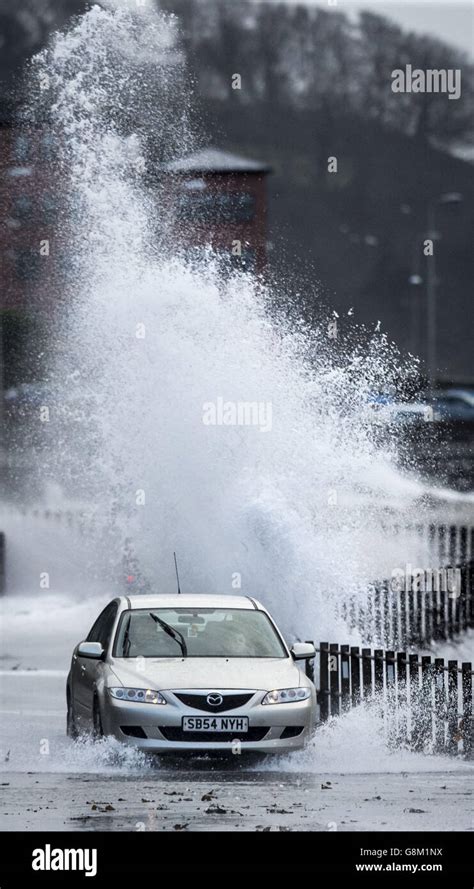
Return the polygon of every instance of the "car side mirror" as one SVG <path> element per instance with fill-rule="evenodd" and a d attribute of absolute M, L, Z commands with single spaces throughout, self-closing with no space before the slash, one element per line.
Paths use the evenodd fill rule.
<path fill-rule="evenodd" d="M 292 656 L 294 660 L 298 660 L 309 659 L 314 658 L 316 654 L 315 647 L 313 643 L 305 642 L 295 642 L 290 651 Z"/>
<path fill-rule="evenodd" d="M 104 653 L 104 650 L 102 644 L 98 642 L 92 642 L 84 641 L 79 644 L 77 651 L 77 655 L 80 657 L 84 657 L 94 659 L 101 659 Z"/>

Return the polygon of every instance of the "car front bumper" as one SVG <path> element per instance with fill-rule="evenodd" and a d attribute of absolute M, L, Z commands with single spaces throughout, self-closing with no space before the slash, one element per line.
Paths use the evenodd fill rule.
<path fill-rule="evenodd" d="M 156 752 L 217 751 L 231 753 L 251 752 L 280 753 L 304 747 L 310 740 L 314 726 L 316 707 L 314 691 L 308 699 L 289 703 L 261 705 L 265 691 L 256 691 L 245 706 L 214 713 L 185 705 L 175 696 L 175 692 L 182 693 L 189 690 L 162 691 L 168 701 L 167 705 L 148 704 L 117 700 L 105 689 L 101 706 L 102 725 L 105 734 L 113 736 L 124 743 L 146 751 Z M 219 734 L 215 732 L 185 732 L 182 728 L 183 716 L 211 717 L 214 716 L 235 718 L 248 717 L 248 732 L 232 732 Z M 201 689 L 200 693 L 216 692 L 216 689 Z"/>

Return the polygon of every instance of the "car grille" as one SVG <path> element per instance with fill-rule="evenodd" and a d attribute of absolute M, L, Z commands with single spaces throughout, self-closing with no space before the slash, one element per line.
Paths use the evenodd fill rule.
<path fill-rule="evenodd" d="M 175 696 L 185 705 L 198 710 L 215 713 L 232 710 L 245 705 L 253 696 L 255 692 L 236 694 L 222 694 L 223 699 L 222 704 L 214 705 L 207 703 L 208 692 L 201 694 L 174 692 Z"/>
<path fill-rule="evenodd" d="M 178 742 L 197 742 L 201 743 L 212 742 L 229 742 L 236 741 L 249 742 L 262 740 L 269 731 L 269 727 L 259 727 L 251 728 L 246 732 L 200 732 L 184 731 L 179 727 L 170 727 L 160 726 L 160 731 L 166 740 Z"/>

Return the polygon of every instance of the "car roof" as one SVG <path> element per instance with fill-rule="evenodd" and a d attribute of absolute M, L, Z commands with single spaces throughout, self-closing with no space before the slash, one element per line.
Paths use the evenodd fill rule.
<path fill-rule="evenodd" d="M 190 594 L 174 594 L 164 594 L 150 595 L 144 594 L 122 597 L 122 601 L 125 607 L 129 607 L 133 609 L 148 608 L 152 609 L 159 608 L 174 608 L 178 607 L 185 608 L 199 607 L 204 608 L 228 608 L 252 610 L 257 609 L 267 611 L 257 600 L 244 596 L 222 595 Z"/>

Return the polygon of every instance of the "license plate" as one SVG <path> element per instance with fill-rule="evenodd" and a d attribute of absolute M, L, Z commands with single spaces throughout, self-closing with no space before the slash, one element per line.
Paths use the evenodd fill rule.
<path fill-rule="evenodd" d="M 182 727 L 183 731 L 198 732 L 248 732 L 248 717 L 220 717 L 216 716 L 204 717 L 198 717 L 190 716 L 182 718 Z"/>

